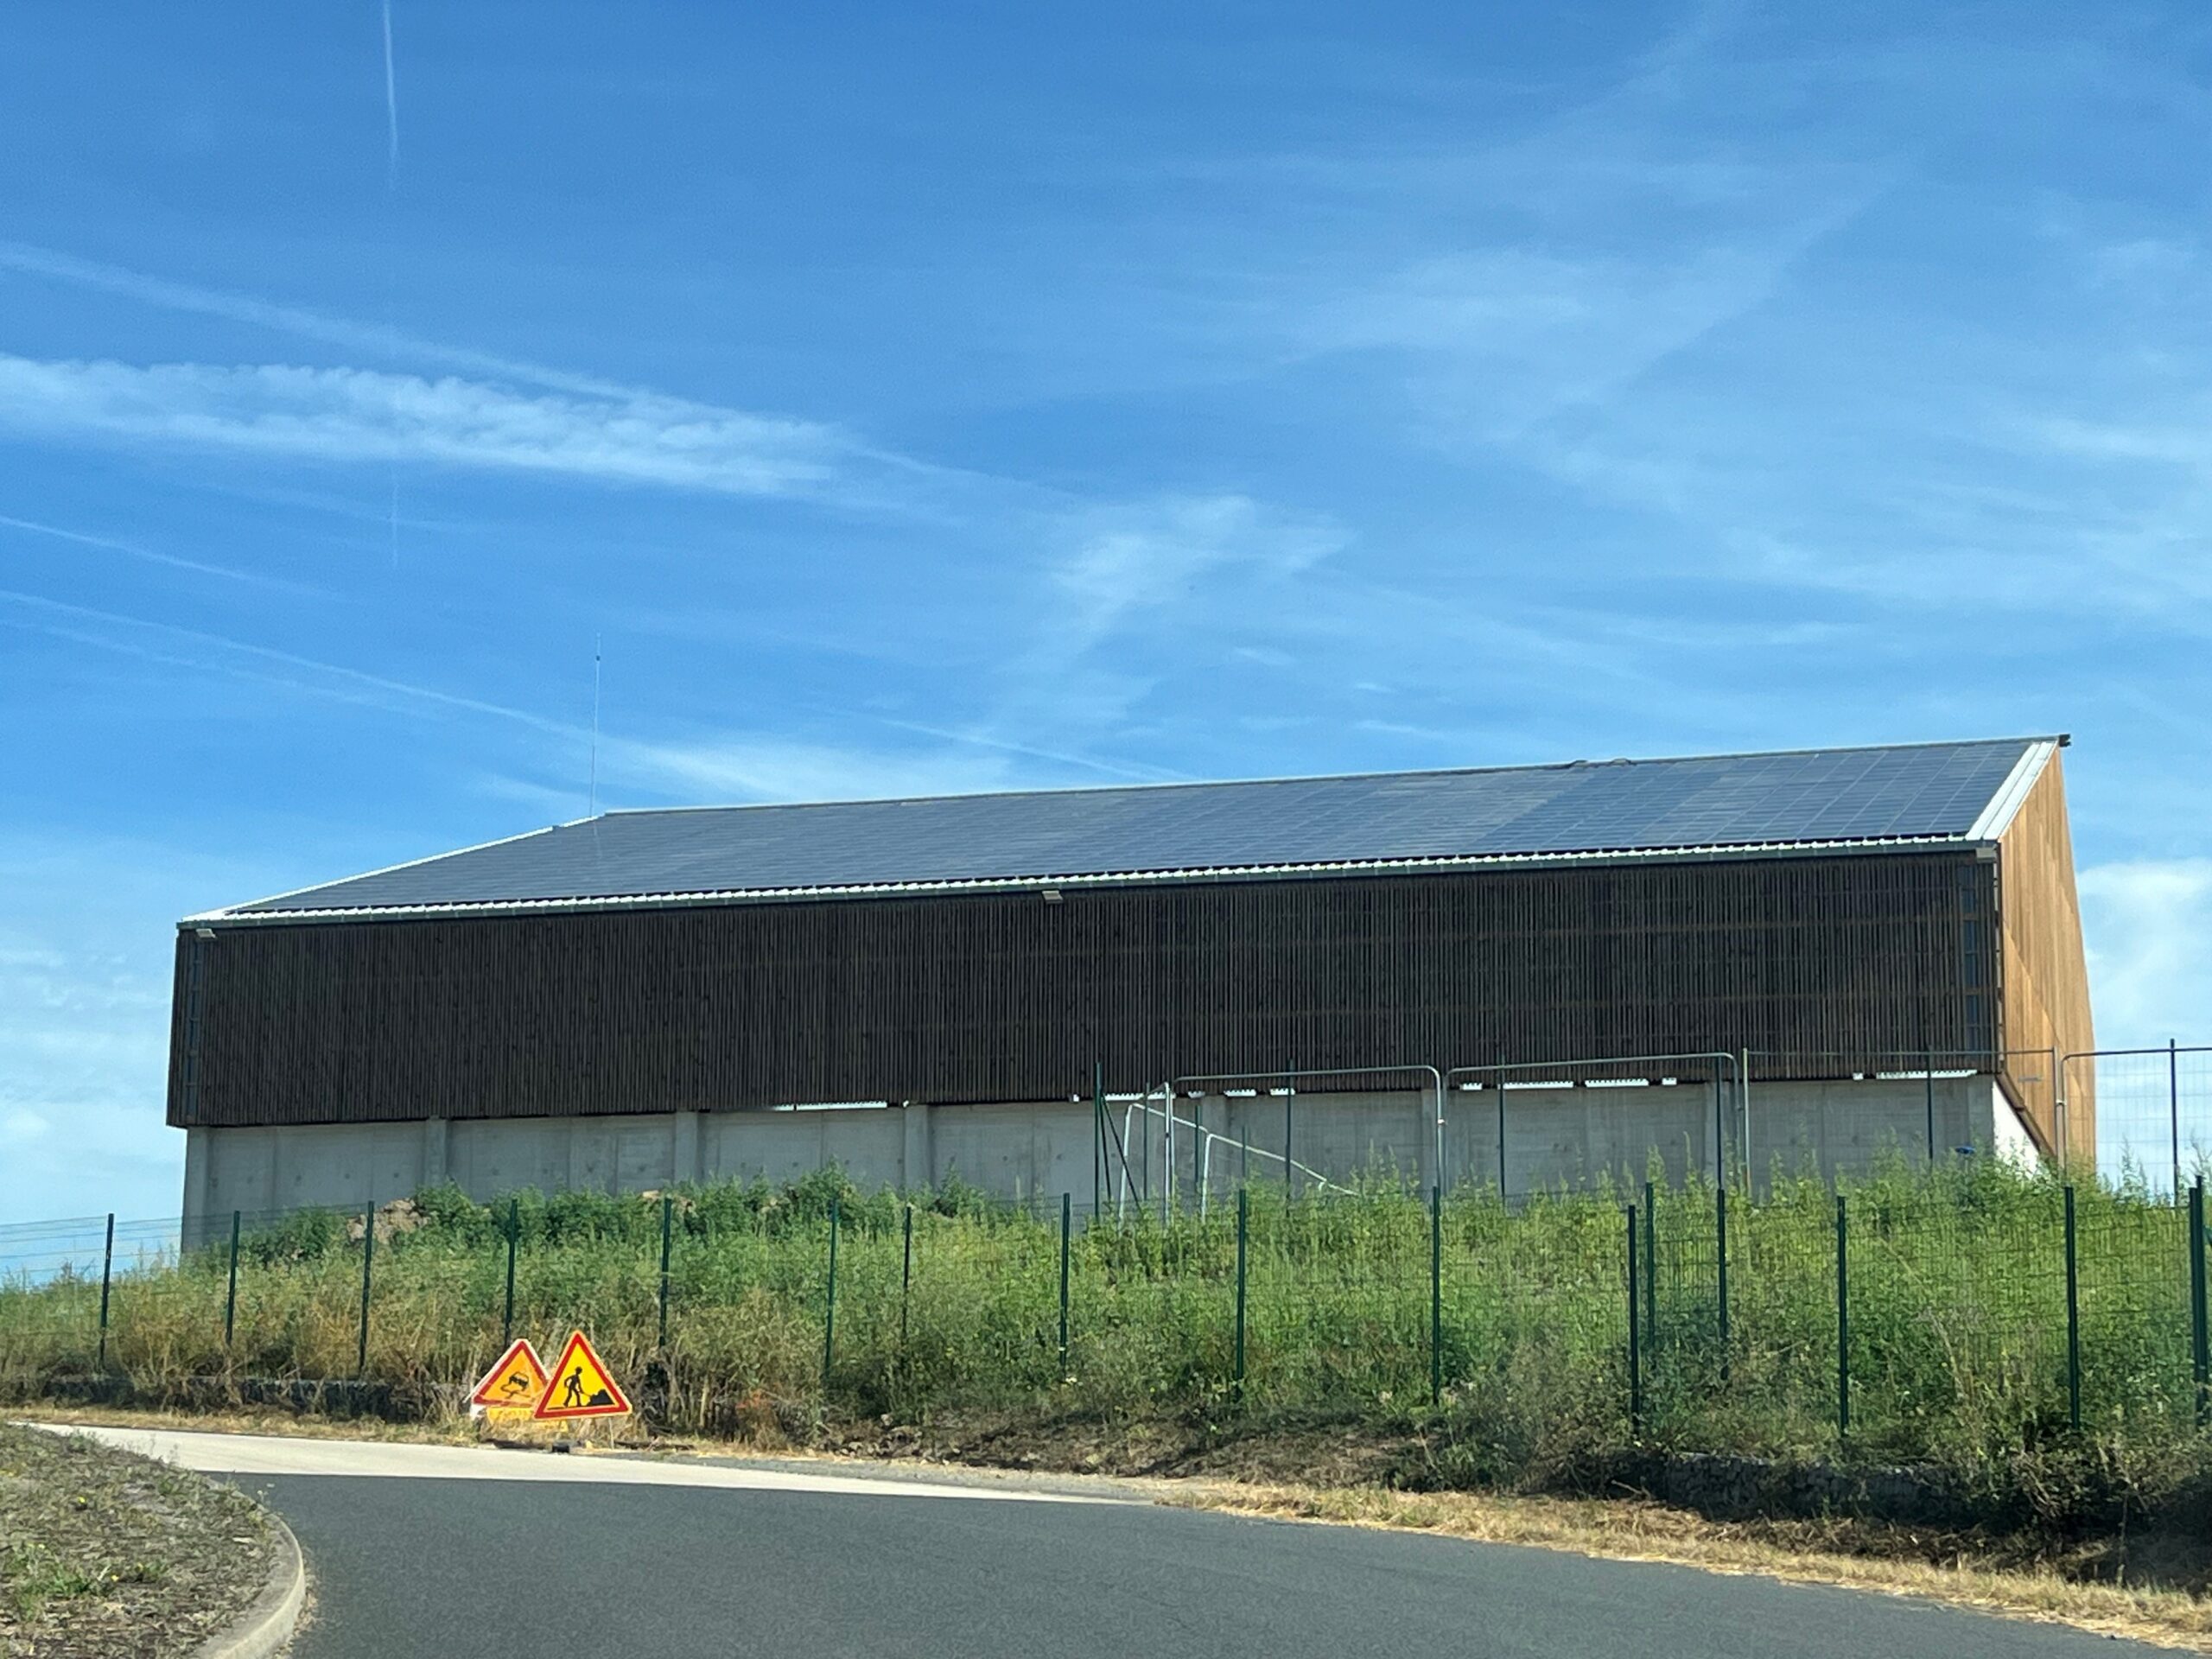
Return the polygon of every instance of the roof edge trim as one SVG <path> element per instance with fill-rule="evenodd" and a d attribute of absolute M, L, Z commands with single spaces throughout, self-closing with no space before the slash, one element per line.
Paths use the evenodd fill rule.
<path fill-rule="evenodd" d="M 2062 740 L 2041 739 L 2030 743 L 2001 787 L 1991 799 L 1968 831 L 1968 839 L 1994 842 L 2000 838 L 2017 815 L 2037 780 L 2057 752 Z"/>
<path fill-rule="evenodd" d="M 707 907 L 870 898 L 1034 891 L 1048 887 L 1102 888 L 1416 873 L 1466 868 L 1619 866 L 1675 862 L 1713 862 L 1943 850 L 1969 851 L 1992 843 L 1974 836 L 1931 835 L 1847 840 L 1732 844 L 1570 853 L 1462 855 L 1299 864 L 1232 866 L 1090 874 L 1056 874 L 810 887 L 680 891 L 653 893 L 281 911 L 221 909 L 184 918 L 179 928 L 216 925 L 233 927 L 449 917 L 491 917 Z"/>

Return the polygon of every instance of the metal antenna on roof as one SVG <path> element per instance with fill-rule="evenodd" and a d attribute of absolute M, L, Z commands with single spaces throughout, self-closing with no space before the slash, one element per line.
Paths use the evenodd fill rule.
<path fill-rule="evenodd" d="M 599 736 L 601 676 L 601 635 L 594 634 L 594 682 L 590 755 L 588 817 L 596 817 L 596 753 Z"/>

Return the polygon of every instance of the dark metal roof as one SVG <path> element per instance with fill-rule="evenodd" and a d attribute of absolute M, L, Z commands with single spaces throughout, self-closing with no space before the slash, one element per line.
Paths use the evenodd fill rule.
<path fill-rule="evenodd" d="M 627 902 L 978 883 L 1031 882 L 1477 861 L 1652 855 L 1991 838 L 2058 739 L 2013 740 L 1487 769 L 802 804 L 620 811 L 217 912 L 222 917 Z"/>

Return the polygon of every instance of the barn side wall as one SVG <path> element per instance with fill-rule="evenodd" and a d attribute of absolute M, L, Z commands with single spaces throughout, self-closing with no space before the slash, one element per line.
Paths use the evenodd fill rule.
<path fill-rule="evenodd" d="M 1135 1091 L 1172 1076 L 1296 1068 L 1306 1074 L 1417 1060 L 1448 1065 L 1752 1049 L 1763 1074 L 1811 1078 L 1893 1067 L 1899 1052 L 1987 1053 L 1996 1041 L 1995 866 L 1963 850 L 1069 889 L 1057 904 L 1033 892 L 404 920 L 218 925 L 180 932 L 168 1121 L 185 1128 L 710 1113 L 816 1101 L 1021 1102 L 1090 1096 L 1098 1066 L 1110 1091 Z"/>
<path fill-rule="evenodd" d="M 957 1178 L 1007 1199 L 1092 1199 L 1095 1147 L 1090 1103 L 1056 1103 L 195 1129 L 188 1135 L 187 1235 L 213 1237 L 234 1210 L 250 1213 L 307 1205 L 359 1208 L 448 1179 L 480 1201 L 526 1187 L 636 1192 L 686 1181 L 765 1179 L 778 1184 L 835 1165 L 867 1186 L 932 1187 Z M 1931 1097 L 1938 1157 L 2032 1155 L 2005 1096 L 1990 1077 L 1909 1079 L 1756 1084 L 1749 1104 L 1751 1174 L 1761 1186 L 1777 1168 L 1827 1177 L 1868 1170 L 1885 1156 L 1925 1160 Z M 1376 1171 L 1427 1185 L 1433 1178 L 1434 1095 L 1403 1091 L 1180 1099 L 1172 1166 L 1179 1199 L 1195 1203 L 1201 1176 L 1223 1191 L 1240 1179 L 1280 1179 L 1286 1128 L 1294 1160 L 1336 1181 Z M 1644 1180 L 1655 1159 L 1670 1180 L 1713 1168 L 1717 1101 L 1707 1085 L 1505 1090 L 1505 1160 L 1508 1192 Z M 1445 1185 L 1495 1185 L 1498 1169 L 1498 1090 L 1446 1094 Z M 1108 1106 L 1112 1135 L 1158 1198 L 1172 1164 L 1162 1123 L 1125 1100 Z M 1732 1166 L 1741 1158 L 1743 1102 L 1726 1096 L 1716 1115 Z M 1195 1154 L 1199 1128 L 1212 1138 L 1210 1165 Z M 1122 1166 L 1111 1158 L 1106 1182 L 1110 1203 Z"/>
<path fill-rule="evenodd" d="M 2096 1048 L 2061 758 L 2055 752 L 1999 841 L 1999 906 L 2003 945 L 2002 1032 L 2007 1085 L 2044 1146 L 2057 1147 L 2060 1137 L 2056 1063 L 2067 1053 L 2086 1053 Z M 2096 1146 L 2094 1062 L 2085 1058 L 2066 1066 L 2063 1135 L 2068 1162 L 2094 1163 Z"/>

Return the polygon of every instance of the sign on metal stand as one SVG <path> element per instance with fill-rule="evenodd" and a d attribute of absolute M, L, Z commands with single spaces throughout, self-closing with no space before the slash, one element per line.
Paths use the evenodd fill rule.
<path fill-rule="evenodd" d="M 573 1331 L 531 1415 L 539 1421 L 621 1417 L 631 1414 L 632 1406 L 582 1331 Z"/>
<path fill-rule="evenodd" d="M 504 1418 L 528 1418 L 546 1393 L 551 1378 L 527 1338 L 514 1339 L 473 1389 L 468 1402 L 473 1411 L 486 1412 L 496 1421 Z"/>

